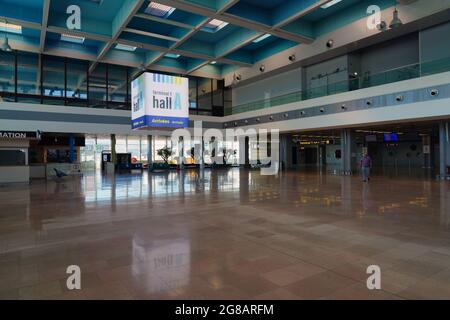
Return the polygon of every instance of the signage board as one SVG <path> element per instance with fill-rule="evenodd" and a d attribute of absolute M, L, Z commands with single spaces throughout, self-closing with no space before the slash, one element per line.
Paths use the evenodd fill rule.
<path fill-rule="evenodd" d="M 175 128 L 183 128 L 188 127 L 189 115 L 189 85 L 188 78 L 154 73 L 144 73 L 133 81 L 131 90 L 132 96 L 132 129 L 147 129 L 158 128 L 156 129 L 166 128 L 170 129 Z"/>

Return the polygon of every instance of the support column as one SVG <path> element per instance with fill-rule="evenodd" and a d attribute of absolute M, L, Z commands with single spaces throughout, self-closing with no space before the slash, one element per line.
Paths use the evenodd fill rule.
<path fill-rule="evenodd" d="M 75 161 L 75 139 L 74 135 L 71 134 L 69 137 L 69 159 L 70 163 L 74 163 Z"/>
<path fill-rule="evenodd" d="M 111 134 L 111 162 L 114 164 L 116 164 L 117 160 L 116 151 L 116 136 L 115 134 Z"/>
<path fill-rule="evenodd" d="M 450 123 L 448 122 L 441 122 L 439 125 L 439 132 L 440 154 L 440 178 L 443 179 L 450 177 L 450 175 L 447 169 L 450 165 L 450 141 L 449 137 Z"/>
<path fill-rule="evenodd" d="M 281 134 L 283 135 L 280 135 L 280 153 L 279 157 L 280 163 L 280 170 L 286 170 L 288 167 L 288 151 L 287 153 L 289 135 L 285 134 Z"/>
<path fill-rule="evenodd" d="M 115 172 L 115 167 L 117 162 L 116 149 L 116 136 L 115 134 L 111 134 L 111 162 L 106 164 L 107 165 L 106 172 L 107 170 L 107 174 L 114 174 Z"/>
<path fill-rule="evenodd" d="M 342 157 L 341 166 L 341 175 L 352 175 L 356 167 L 356 144 L 353 132 L 349 129 L 342 129 L 341 134 L 341 153 Z"/>
<path fill-rule="evenodd" d="M 184 160 L 184 141 L 183 137 L 180 137 L 179 140 L 179 164 L 180 170 L 183 170 L 184 168 L 184 164 L 183 166 Z"/>
<path fill-rule="evenodd" d="M 204 142 L 203 135 L 200 139 L 200 149 L 199 160 L 199 164 L 200 170 L 204 170 Z"/>
<path fill-rule="evenodd" d="M 147 152 L 148 164 L 148 169 L 149 171 L 152 170 L 152 166 L 153 160 L 152 161 L 153 151 L 152 153 L 153 147 L 152 149 L 153 143 L 153 139 L 152 135 L 148 135 L 147 138 L 147 142 L 148 148 Z"/>

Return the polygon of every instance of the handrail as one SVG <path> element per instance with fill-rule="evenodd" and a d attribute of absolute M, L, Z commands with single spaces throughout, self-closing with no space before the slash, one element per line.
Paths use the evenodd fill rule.
<path fill-rule="evenodd" d="M 411 79 L 433 74 L 450 71 L 450 57 L 442 59 L 429 61 L 419 63 L 411 64 L 395 68 L 372 74 L 361 75 L 352 79 L 331 83 L 321 87 L 310 88 L 306 90 L 296 91 L 266 99 L 263 99 L 232 107 L 225 109 L 225 115 L 228 115 L 257 110 L 264 109 L 272 107 L 311 99 L 339 93 L 357 90 L 395 82 Z"/>

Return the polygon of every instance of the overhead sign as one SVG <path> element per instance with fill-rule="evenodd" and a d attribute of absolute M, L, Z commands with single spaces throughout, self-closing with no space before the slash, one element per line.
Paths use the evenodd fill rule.
<path fill-rule="evenodd" d="M 132 129 L 153 128 L 181 128 L 188 127 L 189 115 L 189 84 L 187 78 L 153 73 L 144 73 L 132 82 Z"/>
<path fill-rule="evenodd" d="M 40 131 L 30 132 L 10 131 L 0 131 L 0 139 L 35 139 L 40 140 L 41 138 L 41 133 Z"/>

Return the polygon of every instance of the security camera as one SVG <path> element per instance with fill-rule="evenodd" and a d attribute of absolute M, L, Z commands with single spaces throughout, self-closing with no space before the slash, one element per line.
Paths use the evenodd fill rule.
<path fill-rule="evenodd" d="M 346 110 L 347 108 L 345 104 L 342 104 L 341 107 L 342 110 Z"/>
<path fill-rule="evenodd" d="M 372 102 L 369 100 L 367 100 L 366 103 L 366 105 L 370 106 L 371 104 L 372 106 Z"/>
<path fill-rule="evenodd" d="M 326 42 L 326 47 L 328 48 L 332 48 L 334 45 L 334 41 L 331 39 Z"/>
<path fill-rule="evenodd" d="M 434 89 L 430 91 L 430 95 L 433 96 L 438 96 L 439 94 L 439 93 L 438 89 Z"/>
<path fill-rule="evenodd" d="M 256 122 L 260 122 L 260 118 L 256 118 Z"/>
<path fill-rule="evenodd" d="M 288 118 L 289 116 L 288 112 L 287 114 L 286 112 L 284 115 L 285 118 Z"/>
<path fill-rule="evenodd" d="M 305 111 L 301 111 L 300 113 L 301 115 L 305 115 L 307 113 Z"/>
<path fill-rule="evenodd" d="M 380 31 L 385 31 L 387 29 L 387 25 L 385 21 L 382 21 L 378 24 L 377 24 L 376 28 Z"/>
<path fill-rule="evenodd" d="M 323 113 L 325 112 L 325 109 L 324 108 L 320 108 L 320 112 Z"/>
<path fill-rule="evenodd" d="M 404 97 L 401 95 L 397 95 L 399 96 L 395 96 L 397 97 L 395 98 L 397 102 L 399 102 L 403 101 Z"/>
<path fill-rule="evenodd" d="M 259 72 L 264 72 L 265 70 L 265 66 L 263 65 L 261 65 L 259 69 L 261 71 Z"/>
<path fill-rule="evenodd" d="M 271 117 L 270 115 L 269 120 L 273 120 L 274 119 L 272 115 Z"/>
<path fill-rule="evenodd" d="M 235 78 L 237 81 L 241 81 L 242 77 L 239 73 L 238 75 L 235 76 Z"/>
<path fill-rule="evenodd" d="M 296 60 L 296 58 L 295 54 L 293 54 L 289 56 L 289 60 L 292 62 Z"/>

